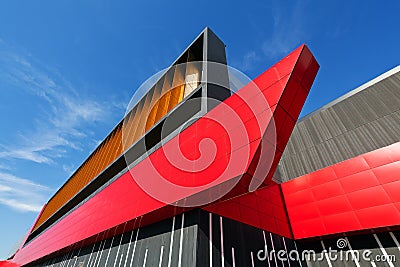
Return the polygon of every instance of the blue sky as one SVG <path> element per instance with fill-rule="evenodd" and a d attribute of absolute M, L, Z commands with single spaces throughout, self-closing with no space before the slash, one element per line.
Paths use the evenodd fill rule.
<path fill-rule="evenodd" d="M 300 44 L 307 43 L 320 63 L 321 68 L 302 113 L 304 115 L 399 64 L 400 64 L 398 18 L 399 3 L 395 1 L 330 2 L 320 1 L 179 1 L 101 1 L 97 0 L 75 1 L 9 1 L 0 3 L 0 259 L 6 256 L 16 241 L 22 237 L 32 224 L 43 204 L 65 181 L 122 117 L 130 98 L 138 86 L 157 71 L 167 67 L 205 26 L 210 26 L 227 45 L 228 63 L 253 78 Z"/>

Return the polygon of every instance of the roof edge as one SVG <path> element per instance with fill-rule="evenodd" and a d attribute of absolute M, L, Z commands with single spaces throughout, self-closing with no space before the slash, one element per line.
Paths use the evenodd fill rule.
<path fill-rule="evenodd" d="M 315 110 L 301 118 L 298 120 L 300 121 L 304 120 L 318 113 L 331 107 L 352 96 L 362 91 L 395 74 L 399 72 L 400 72 L 400 65 L 397 65 L 397 66 L 389 70 L 369 81 L 341 96 L 319 108 Z"/>

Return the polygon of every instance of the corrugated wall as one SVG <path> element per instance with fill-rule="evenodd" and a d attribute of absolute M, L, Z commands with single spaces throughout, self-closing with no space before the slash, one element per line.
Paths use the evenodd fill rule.
<path fill-rule="evenodd" d="M 400 67 L 396 67 L 397 72 L 371 85 L 360 91 L 356 89 L 343 99 L 337 100 L 300 120 L 296 125 L 282 157 L 274 179 L 279 182 L 286 181 L 362 154 L 400 141 Z"/>

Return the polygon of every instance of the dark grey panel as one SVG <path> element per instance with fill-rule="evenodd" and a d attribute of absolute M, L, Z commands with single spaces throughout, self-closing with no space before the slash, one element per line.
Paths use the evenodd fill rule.
<path fill-rule="evenodd" d="M 296 241 L 232 220 L 200 210 L 191 211 L 157 223 L 118 235 L 83 248 L 71 247 L 71 251 L 63 255 L 29 266 L 61 266 L 65 267 L 80 266 L 88 266 L 99 267 L 108 266 L 115 267 L 148 266 L 183 267 L 190 266 L 224 266 L 229 267 L 238 266 L 271 266 L 294 267 L 298 266 L 307 267 L 322 266 L 326 267 L 359 266 L 399 266 L 395 263 L 376 262 L 377 257 L 394 256 L 396 261 L 400 259 L 400 251 L 399 244 L 400 236 L 399 232 L 384 232 L 373 234 L 358 235 L 346 237 L 347 245 L 340 250 L 337 246 L 337 238 L 324 238 L 320 240 L 304 240 Z M 287 253 L 281 257 L 285 258 L 295 252 L 299 254 L 299 259 L 282 260 L 278 255 L 279 250 Z M 315 251 L 315 258 L 311 257 L 303 261 L 301 254 L 311 250 Z M 361 257 L 365 251 L 370 251 L 369 258 L 374 261 L 375 265 Z M 338 259 L 332 259 L 324 250 L 329 251 L 329 247 L 334 250 L 332 256 L 338 255 Z M 358 261 L 351 257 L 352 254 L 361 255 Z M 269 253 L 259 253 L 260 251 Z"/>
<path fill-rule="evenodd" d="M 222 217 L 211 213 L 201 212 L 199 222 L 199 239 L 197 252 L 198 256 L 197 266 L 224 266 L 228 267 L 237 266 L 294 266 L 292 267 L 300 266 L 300 263 L 296 261 L 284 261 L 274 258 L 259 259 L 257 256 L 258 252 L 267 248 L 268 253 L 275 249 L 276 251 L 281 250 L 286 250 L 295 247 L 294 241 L 242 223 L 237 221 Z"/>
<path fill-rule="evenodd" d="M 229 84 L 228 69 L 226 65 L 227 63 L 225 49 L 225 45 L 211 29 L 207 27 L 204 31 L 205 38 L 204 51 L 204 55 L 205 61 L 203 69 L 205 70 L 203 74 L 205 83 L 203 89 L 203 96 L 207 96 L 207 101 L 205 110 L 209 111 L 217 105 L 219 101 L 223 101 L 231 95 Z M 211 64 L 208 62 L 215 62 L 220 64 Z"/>
<path fill-rule="evenodd" d="M 361 89 L 356 89 L 352 92 L 299 120 L 295 127 L 283 154 L 274 178 L 278 182 L 286 181 L 354 157 L 400 141 L 400 73 L 397 68 L 394 73 L 376 82 L 362 86 Z"/>
<path fill-rule="evenodd" d="M 260 261 L 257 257 L 257 252 L 267 247 L 268 251 L 274 249 L 278 250 L 293 249 L 295 245 L 294 241 L 223 217 L 200 210 L 193 210 L 188 212 L 160 222 L 118 235 L 82 248 L 71 247 L 69 252 L 29 266 L 61 266 L 65 267 L 80 266 L 104 267 L 159 266 L 171 267 L 202 266 L 266 266 L 267 262 L 274 267 L 276 263 L 280 266 L 300 266 L 298 262 L 287 262 L 274 259 Z M 110 233 L 114 233 L 117 229 L 112 229 Z M 103 239 L 100 235 L 97 239 Z"/>

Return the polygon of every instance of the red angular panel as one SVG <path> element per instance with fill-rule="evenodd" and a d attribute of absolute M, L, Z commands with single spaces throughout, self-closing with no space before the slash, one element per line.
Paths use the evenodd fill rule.
<path fill-rule="evenodd" d="M 357 210 L 370 207 L 382 205 L 389 203 L 391 203 L 391 201 L 389 197 L 385 191 L 381 186 L 374 186 L 376 187 L 372 187 L 357 191 L 347 194 L 347 198 L 348 198 L 354 210 Z"/>
<path fill-rule="evenodd" d="M 333 197 L 344 194 L 345 191 L 344 191 L 342 186 L 340 182 L 336 180 L 319 185 L 318 185 L 312 188 L 313 195 L 315 200 L 317 200 L 317 201 Z"/>
<path fill-rule="evenodd" d="M 325 168 L 316 171 L 307 175 L 307 177 L 302 175 L 302 179 L 299 179 L 299 181 L 293 184 L 299 183 L 301 180 L 305 179 L 305 182 L 308 181 L 308 186 L 314 187 L 323 184 L 331 182 L 329 181 L 337 180 L 337 177 L 335 171 L 331 168 Z M 294 181 L 298 179 L 293 180 Z"/>
<path fill-rule="evenodd" d="M 292 208 L 292 215 L 291 219 L 296 222 L 297 221 L 303 221 L 313 217 L 315 218 L 320 216 L 320 213 L 316 203 L 307 203 L 307 204 L 296 206 Z"/>
<path fill-rule="evenodd" d="M 388 196 L 390 197 L 392 201 L 396 203 L 396 202 L 400 203 L 400 179 L 394 182 L 390 182 L 386 184 L 383 185 L 383 187 Z M 398 176 L 398 171 L 397 173 Z"/>
<path fill-rule="evenodd" d="M 259 189 L 254 192 L 245 194 L 241 196 L 230 198 L 224 201 L 220 201 L 203 208 L 203 209 L 216 214 L 235 220 L 287 237 L 292 238 L 292 235 L 282 196 L 279 185 L 275 184 L 270 186 Z"/>
<path fill-rule="evenodd" d="M 371 207 L 355 211 L 356 215 L 362 226 L 362 229 L 370 229 L 383 227 L 388 226 L 399 225 L 400 217 L 399 211 L 397 209 L 394 204 L 390 203 L 388 204 L 379 206 Z"/>
<path fill-rule="evenodd" d="M 379 185 L 379 181 L 371 170 L 366 170 L 368 171 L 363 171 L 355 174 L 344 177 L 343 177 L 339 180 L 345 192 L 347 193 L 372 187 L 377 186 Z"/>
<path fill-rule="evenodd" d="M 314 201 L 313 193 L 310 187 L 309 189 L 305 189 L 297 191 L 291 194 L 285 194 L 285 196 L 286 204 L 291 207 L 297 206 L 304 205 L 311 202 L 312 201 Z"/>
<path fill-rule="evenodd" d="M 397 181 L 399 180 L 399 176 L 398 171 L 400 168 L 400 162 L 394 162 L 392 163 L 391 163 L 373 168 L 372 170 L 375 175 L 380 182 L 380 183 L 384 184 L 392 182 Z"/>
<path fill-rule="evenodd" d="M 323 222 L 322 217 L 313 217 L 313 218 L 305 220 L 297 221 L 291 221 L 292 231 L 295 239 L 307 237 L 317 236 L 321 236 L 326 235 L 327 231 Z"/>
<path fill-rule="evenodd" d="M 362 227 L 355 213 L 356 212 L 351 211 L 350 212 L 338 213 L 323 217 L 323 222 L 325 226 L 326 231 L 329 232 L 336 232 L 334 233 L 342 232 L 346 232 L 360 229 Z M 342 222 L 340 223 L 337 222 Z"/>
<path fill-rule="evenodd" d="M 358 156 L 350 160 L 344 161 L 339 164 L 336 164 L 332 166 L 338 178 L 344 177 L 353 174 L 364 171 L 369 169 L 368 165 L 362 156 Z"/>
<path fill-rule="evenodd" d="M 400 225 L 400 215 L 399 211 L 400 205 L 400 164 L 397 157 L 400 146 L 400 142 L 339 163 L 281 184 L 289 218 L 292 225 L 293 234 L 296 239 L 307 238 L 324 235 L 328 235 L 352 231 L 361 231 L 381 227 L 390 227 Z M 324 228 L 317 226 L 316 222 L 324 224 Z M 314 208 L 318 207 L 318 213 Z M 309 196 L 312 191 L 312 197 Z"/>
<path fill-rule="evenodd" d="M 320 201 L 316 202 L 316 204 L 320 212 L 321 217 L 322 216 L 327 216 L 333 214 L 343 213 L 353 209 L 350 203 L 350 202 L 345 195 L 337 195 L 337 196 L 330 198 L 324 199 Z"/>
<path fill-rule="evenodd" d="M 13 262 L 9 261 L 0 261 L 0 267 L 18 267 L 21 266 Z"/>
<path fill-rule="evenodd" d="M 387 151 L 383 150 L 379 153 L 378 153 L 375 151 L 368 153 L 364 154 L 363 157 L 369 166 L 371 168 L 375 168 L 392 162 L 392 161 Z"/>

